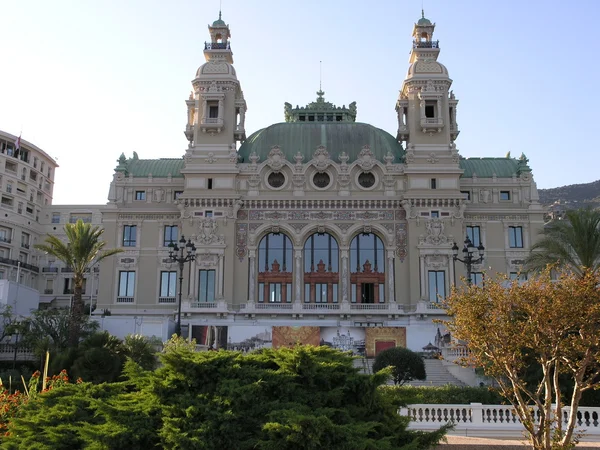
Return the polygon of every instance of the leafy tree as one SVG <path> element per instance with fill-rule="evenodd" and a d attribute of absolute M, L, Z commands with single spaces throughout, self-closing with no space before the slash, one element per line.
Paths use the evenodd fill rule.
<path fill-rule="evenodd" d="M 157 352 L 157 347 L 163 344 L 159 341 L 161 340 L 151 339 L 139 334 L 133 335 L 129 334 L 125 338 L 122 345 L 124 354 L 138 364 L 145 370 L 151 370 L 155 369 L 158 361 L 156 356 Z"/>
<path fill-rule="evenodd" d="M 600 320 L 600 274 L 587 271 L 577 273 L 562 273 L 557 281 L 552 282 L 550 268 L 525 283 L 507 283 L 507 278 L 489 279 L 483 287 L 465 286 L 454 290 L 446 302 L 447 312 L 451 318 L 445 323 L 455 337 L 468 342 L 471 355 L 465 362 L 482 367 L 487 375 L 495 378 L 502 394 L 514 407 L 530 438 L 534 449 L 554 450 L 571 448 L 576 440 L 574 433 L 581 397 L 584 392 L 600 388 L 600 348 L 598 344 L 598 335 Z M 542 370 L 539 382 L 532 384 L 525 376 L 533 360 Z M 573 387 L 571 396 L 566 397 L 561 389 L 560 376 L 569 377 Z M 563 403 L 570 407 L 567 424 L 553 418 L 563 418 Z"/>
<path fill-rule="evenodd" d="M 426 449 L 438 443 L 447 428 L 431 433 L 407 430 L 408 419 L 398 415 L 396 407 L 380 394 L 378 387 L 389 376 L 384 372 L 374 375 L 359 374 L 350 356 L 326 347 L 298 347 L 291 349 L 266 349 L 246 355 L 231 351 L 195 352 L 188 346 L 172 345 L 161 357 L 163 366 L 154 372 L 144 371 L 130 360 L 125 367 L 125 382 L 96 385 L 88 383 L 66 386 L 38 396 L 36 404 L 28 403 L 9 425 L 9 435 L 1 440 L 2 447 L 9 450 L 23 448 L 47 449 L 120 448 L 137 449 L 170 448 L 174 449 L 301 450 L 329 448 L 351 450 Z"/>
<path fill-rule="evenodd" d="M 23 335 L 22 341 L 24 345 L 31 348 L 38 356 L 42 357 L 48 351 L 54 354 L 62 351 L 68 347 L 69 343 L 69 328 L 70 314 L 68 308 L 51 308 L 53 309 L 37 310 L 32 311 L 27 330 Z M 98 322 L 90 320 L 88 316 L 82 316 L 80 324 L 80 338 L 86 338 L 98 329 Z"/>
<path fill-rule="evenodd" d="M 552 221 L 547 225 L 542 232 L 543 237 L 532 246 L 532 251 L 526 262 L 526 269 L 537 271 L 545 269 L 547 265 L 556 265 L 573 271 L 581 275 L 587 270 L 594 272 L 600 271 L 600 210 L 585 209 L 567 210 L 565 219 Z"/>
<path fill-rule="evenodd" d="M 385 349 L 377 355 L 373 364 L 373 371 L 377 372 L 390 366 L 392 367 L 391 373 L 395 385 L 402 385 L 408 382 L 416 379 L 421 380 L 425 380 L 426 376 L 425 364 L 421 356 L 414 352 L 406 348 L 400 347 Z"/>
<path fill-rule="evenodd" d="M 67 238 L 67 243 L 61 241 L 58 237 L 48 234 L 44 244 L 35 244 L 35 248 L 56 257 L 73 270 L 74 293 L 69 323 L 69 345 L 73 347 L 77 346 L 80 339 L 84 306 L 82 298 L 82 292 L 85 273 L 94 265 L 106 257 L 122 252 L 122 249 L 116 249 L 102 250 L 107 242 L 100 240 L 104 230 L 97 226 L 93 227 L 88 223 L 79 220 L 74 224 L 67 223 L 64 228 Z"/>

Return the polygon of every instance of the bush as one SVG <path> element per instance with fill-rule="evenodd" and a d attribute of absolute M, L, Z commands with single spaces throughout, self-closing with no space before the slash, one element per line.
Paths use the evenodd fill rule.
<path fill-rule="evenodd" d="M 266 349 L 248 354 L 230 351 L 196 352 L 182 345 L 169 346 L 161 357 L 162 367 L 152 373 L 129 361 L 126 365 L 123 382 L 94 385 L 87 383 L 66 386 L 40 395 L 35 403 L 29 402 L 9 426 L 9 436 L 2 438 L 1 447 L 8 450 L 25 448 L 46 449 L 112 448 L 143 449 L 158 448 L 220 450 L 291 450 L 330 449 L 358 450 L 427 449 L 436 445 L 448 428 L 444 427 L 432 433 L 407 430 L 408 419 L 398 415 L 397 409 L 378 389 L 387 374 L 366 375 L 358 373 L 350 355 L 325 347 L 298 347 L 291 349 Z"/>
<path fill-rule="evenodd" d="M 414 379 L 423 380 L 426 378 L 425 364 L 421 356 L 414 352 L 406 348 L 398 347 L 394 347 L 383 351 L 378 354 L 373 365 L 373 371 L 378 372 L 383 369 L 390 366 L 392 367 L 392 374 L 393 380 L 396 385 L 402 385 Z"/>
<path fill-rule="evenodd" d="M 427 387 L 405 386 L 382 386 L 380 389 L 385 397 L 396 406 L 401 406 L 412 404 L 468 404 L 472 403 L 493 404 L 507 404 L 506 399 L 494 389 L 486 387 L 463 387 L 448 385 L 446 386 Z"/>

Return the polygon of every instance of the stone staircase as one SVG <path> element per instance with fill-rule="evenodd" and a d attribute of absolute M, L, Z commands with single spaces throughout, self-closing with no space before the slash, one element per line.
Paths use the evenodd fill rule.
<path fill-rule="evenodd" d="M 449 384 L 459 386 L 465 386 L 465 384 L 456 378 L 446 369 L 441 361 L 437 359 L 425 359 L 426 376 L 426 380 L 415 380 L 406 384 L 413 386 L 443 386 Z M 354 367 L 360 368 L 362 372 L 368 374 L 372 374 L 372 366 L 374 362 L 375 358 L 358 358 L 354 360 Z M 390 380 L 388 384 L 394 384 Z"/>

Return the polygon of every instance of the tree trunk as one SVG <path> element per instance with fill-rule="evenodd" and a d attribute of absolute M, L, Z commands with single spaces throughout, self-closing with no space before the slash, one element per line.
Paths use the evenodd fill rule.
<path fill-rule="evenodd" d="M 83 276 L 76 273 L 74 277 L 74 293 L 72 301 L 69 322 L 69 347 L 77 347 L 80 339 L 84 305 L 82 298 Z"/>

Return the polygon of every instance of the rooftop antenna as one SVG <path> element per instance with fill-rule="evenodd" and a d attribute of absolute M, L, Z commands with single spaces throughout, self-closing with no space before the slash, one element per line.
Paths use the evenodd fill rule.
<path fill-rule="evenodd" d="M 424 0 L 421 1 L 422 5 L 422 18 L 426 17 L 424 15 Z"/>
<path fill-rule="evenodd" d="M 320 61 L 319 75 L 320 79 L 319 90 L 322 91 L 322 61 Z"/>
<path fill-rule="evenodd" d="M 221 20 L 222 3 L 222 0 L 220 0 L 219 3 L 219 20 Z"/>

